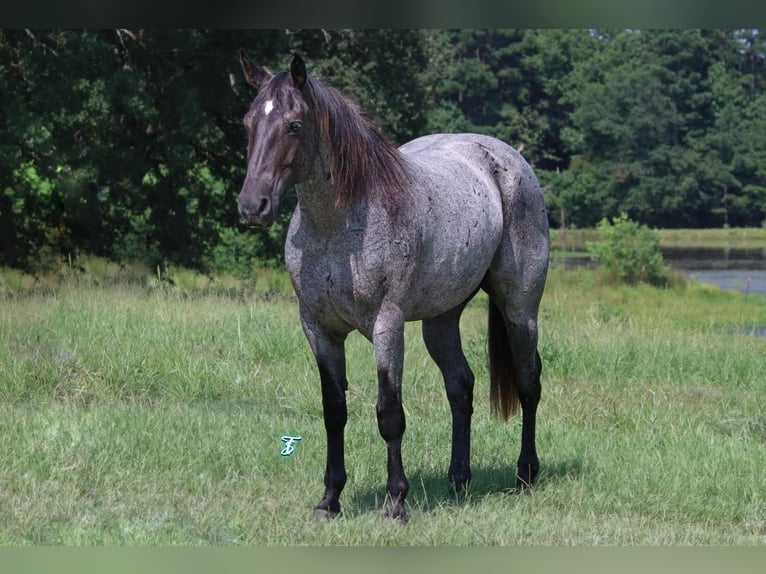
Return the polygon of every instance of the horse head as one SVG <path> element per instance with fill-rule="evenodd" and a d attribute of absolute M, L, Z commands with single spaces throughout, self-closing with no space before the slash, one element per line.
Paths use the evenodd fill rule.
<path fill-rule="evenodd" d="M 311 163 L 314 127 L 304 93 L 308 79 L 304 61 L 296 54 L 293 58 L 289 71 L 273 75 L 264 68 L 251 62 L 245 52 L 240 51 L 240 61 L 247 81 L 259 90 L 244 118 L 244 122 L 248 135 L 247 171 L 244 183 L 238 198 L 239 212 L 247 224 L 254 227 L 266 228 L 274 223 L 282 195 L 286 188 L 305 179 L 308 167 Z"/>

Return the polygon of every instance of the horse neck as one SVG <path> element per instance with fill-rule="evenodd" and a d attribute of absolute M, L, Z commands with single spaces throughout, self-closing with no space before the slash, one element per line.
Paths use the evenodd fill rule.
<path fill-rule="evenodd" d="M 340 227 L 347 218 L 346 210 L 335 206 L 335 192 L 332 185 L 318 177 L 310 179 L 296 185 L 296 189 L 298 197 L 298 205 L 301 211 L 302 220 L 321 230 L 326 231 Z"/>
<path fill-rule="evenodd" d="M 320 145 L 311 169 L 305 180 L 296 185 L 299 206 L 302 218 L 322 233 L 330 233 L 345 226 L 348 222 L 352 206 L 336 206 L 336 189 L 330 178 L 329 160 L 330 154 L 328 145 Z"/>

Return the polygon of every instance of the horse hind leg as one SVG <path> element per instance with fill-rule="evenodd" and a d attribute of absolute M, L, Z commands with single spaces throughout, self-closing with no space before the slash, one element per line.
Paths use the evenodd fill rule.
<path fill-rule="evenodd" d="M 459 320 L 465 304 L 443 315 L 422 322 L 422 331 L 427 350 L 441 371 L 452 415 L 452 449 L 448 477 L 450 484 L 457 494 L 468 490 L 471 478 L 470 457 L 470 437 L 471 417 L 473 410 L 473 398 L 474 376 L 466 360 L 462 347 L 459 328 Z"/>
<path fill-rule="evenodd" d="M 541 394 L 540 376 L 542 368 L 542 364 L 537 348 L 537 313 L 517 314 L 508 306 L 491 301 L 489 305 L 489 332 L 490 346 L 489 353 L 492 391 L 491 396 L 494 410 L 506 419 L 519 403 L 522 410 L 522 424 L 521 451 L 517 462 L 516 491 L 522 491 L 531 487 L 539 471 L 539 461 L 536 449 L 536 413 Z"/>

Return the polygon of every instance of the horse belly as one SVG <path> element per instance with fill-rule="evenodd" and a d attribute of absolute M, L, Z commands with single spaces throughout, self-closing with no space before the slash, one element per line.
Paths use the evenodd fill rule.
<path fill-rule="evenodd" d="M 501 193 L 491 167 L 484 159 L 484 150 L 473 137 L 435 135 L 416 139 L 400 148 L 416 168 L 418 183 L 414 194 L 422 239 L 422 244 L 409 290 L 412 318 L 427 318 L 448 311 L 463 302 L 477 290 L 497 253 L 502 239 L 504 223 Z"/>
<path fill-rule="evenodd" d="M 470 181 L 461 193 L 451 193 L 449 201 L 433 206 L 431 215 L 422 227 L 422 245 L 413 263 L 414 271 L 407 287 L 408 317 L 415 320 L 436 316 L 457 306 L 475 293 L 491 264 L 502 238 L 503 221 L 500 201 L 483 182 Z M 439 189 L 430 188 L 435 194 Z"/>
<path fill-rule="evenodd" d="M 499 241 L 478 241 L 473 237 L 469 237 L 466 230 L 466 236 L 462 237 L 459 243 L 448 243 L 444 240 L 425 251 L 416 269 L 407 291 L 406 314 L 411 321 L 437 316 L 457 306 L 473 295 L 479 287 L 491 263 Z"/>

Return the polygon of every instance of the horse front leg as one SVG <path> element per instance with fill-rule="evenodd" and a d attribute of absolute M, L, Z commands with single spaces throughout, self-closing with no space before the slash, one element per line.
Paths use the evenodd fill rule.
<path fill-rule="evenodd" d="M 403 468 L 401 449 L 402 438 L 406 427 L 401 390 L 404 350 L 404 321 L 402 313 L 397 309 L 389 309 L 380 313 L 375 324 L 372 338 L 378 374 L 378 398 L 376 410 L 379 432 L 386 443 L 387 451 L 387 489 L 384 516 L 403 521 L 407 519 L 404 503 L 409 487 Z"/>
<path fill-rule="evenodd" d="M 339 334 L 330 332 L 317 323 L 306 311 L 302 310 L 301 317 L 304 330 L 316 359 L 320 375 L 324 423 L 326 431 L 327 447 L 326 467 L 324 477 L 324 495 L 313 511 L 316 517 L 335 517 L 341 515 L 341 508 L 339 498 L 347 479 L 344 458 L 344 431 L 347 419 L 346 391 L 348 387 L 345 371 L 345 350 L 344 345 L 346 333 Z"/>

